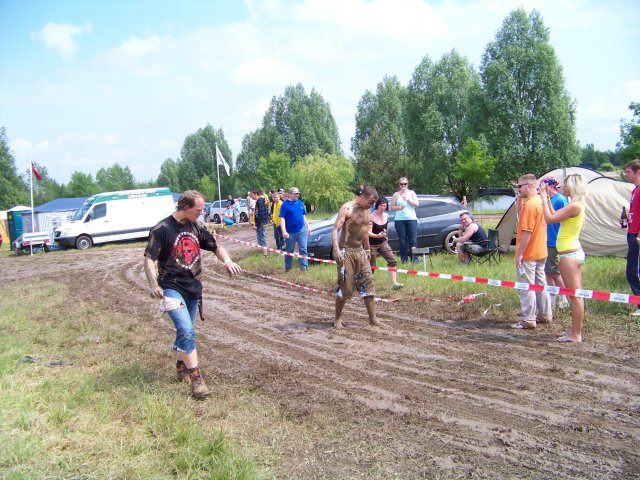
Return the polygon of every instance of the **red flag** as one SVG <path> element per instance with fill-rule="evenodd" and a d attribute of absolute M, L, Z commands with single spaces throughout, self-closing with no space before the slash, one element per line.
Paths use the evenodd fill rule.
<path fill-rule="evenodd" d="M 42 175 L 37 169 L 35 165 L 31 161 L 31 166 L 33 174 L 34 174 L 38 181 L 41 181 L 43 177 L 42 176 Z"/>

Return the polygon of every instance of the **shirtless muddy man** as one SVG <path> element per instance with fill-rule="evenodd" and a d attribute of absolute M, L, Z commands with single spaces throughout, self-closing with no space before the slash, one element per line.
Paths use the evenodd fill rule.
<path fill-rule="evenodd" d="M 368 229 L 370 217 L 370 209 L 377 199 L 378 195 L 376 189 L 370 186 L 365 186 L 354 200 L 347 202 L 340 209 L 332 233 L 333 255 L 337 263 L 338 279 L 338 284 L 336 292 L 335 315 L 334 327 L 339 328 L 343 327 L 341 317 L 344 305 L 351 297 L 355 289 L 364 300 L 368 315 L 370 325 L 380 325 L 376 318 L 374 297 L 375 293 L 372 272 L 369 261 L 371 253 L 369 243 Z"/>

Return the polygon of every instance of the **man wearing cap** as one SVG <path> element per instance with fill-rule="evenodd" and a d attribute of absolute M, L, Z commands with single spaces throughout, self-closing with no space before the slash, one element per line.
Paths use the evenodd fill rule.
<path fill-rule="evenodd" d="M 306 217 L 306 208 L 304 204 L 300 199 L 300 193 L 297 187 L 291 187 L 289 190 L 289 198 L 281 204 L 279 215 L 280 219 L 280 226 L 285 243 L 285 248 L 287 253 L 292 254 L 297 243 L 298 248 L 300 267 L 303 272 L 308 268 L 307 251 L 308 237 L 311 231 Z M 291 255 L 285 255 L 285 271 L 290 271 L 293 259 Z"/>
<path fill-rule="evenodd" d="M 545 266 L 545 274 L 548 285 L 563 288 L 565 287 L 564 283 L 560 274 L 559 265 L 559 259 L 556 247 L 556 242 L 561 223 L 554 223 L 552 224 L 547 224 L 547 248 L 548 254 Z M 553 177 L 546 177 L 541 181 L 549 186 L 548 190 L 549 199 L 553 208 L 553 211 L 557 211 L 569 204 L 567 198 L 558 191 L 559 182 Z M 557 306 L 562 309 L 566 308 L 570 305 L 565 295 L 558 295 Z M 553 307 L 556 303 L 556 295 L 551 295 L 551 301 Z"/>

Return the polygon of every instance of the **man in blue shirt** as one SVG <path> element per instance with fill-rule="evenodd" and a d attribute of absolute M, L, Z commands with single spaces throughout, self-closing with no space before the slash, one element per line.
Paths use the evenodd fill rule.
<path fill-rule="evenodd" d="M 300 267 L 303 272 L 308 268 L 308 262 L 307 258 L 308 254 L 307 250 L 308 238 L 311 231 L 306 216 L 306 209 L 304 204 L 300 199 L 300 194 L 297 187 L 291 187 L 289 190 L 289 197 L 281 205 L 279 214 L 281 221 L 280 226 L 285 243 L 285 249 L 288 254 L 293 254 L 297 242 L 299 255 L 305 258 L 300 258 Z M 285 271 L 289 271 L 292 266 L 292 255 L 285 255 Z"/>
<path fill-rule="evenodd" d="M 553 224 L 547 224 L 547 244 L 548 254 L 545 265 L 545 274 L 548 286 L 565 287 L 564 283 L 560 274 L 559 265 L 559 260 L 556 247 L 556 242 L 560 226 L 560 222 Z M 559 182 L 553 177 L 546 177 L 541 181 L 549 185 L 548 193 L 554 212 L 569 204 L 567 198 L 558 191 Z M 570 305 L 565 295 L 557 295 L 557 306 L 562 309 L 566 308 Z M 556 306 L 556 295 L 552 294 L 551 297 L 552 306 Z"/>

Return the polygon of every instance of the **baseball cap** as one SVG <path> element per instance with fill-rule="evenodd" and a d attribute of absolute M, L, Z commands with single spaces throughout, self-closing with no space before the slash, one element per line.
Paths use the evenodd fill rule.
<path fill-rule="evenodd" d="M 550 176 L 548 177 L 546 177 L 541 181 L 549 185 L 554 186 L 558 185 L 559 183 L 556 179 Z"/>
<path fill-rule="evenodd" d="M 298 194 L 300 193 L 297 187 L 292 187 L 289 189 L 289 193 L 292 194 Z"/>

